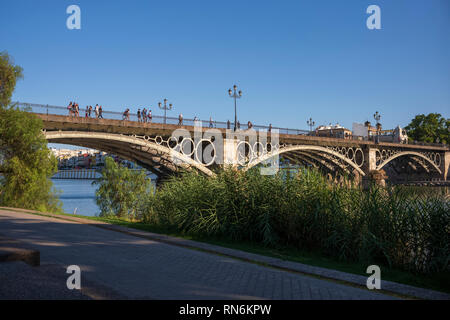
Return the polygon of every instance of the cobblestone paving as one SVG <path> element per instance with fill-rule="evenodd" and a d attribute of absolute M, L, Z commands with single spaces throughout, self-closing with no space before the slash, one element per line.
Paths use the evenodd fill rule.
<path fill-rule="evenodd" d="M 392 299 L 392 297 L 375 292 L 320 279 L 270 268 L 221 256 L 144 239 L 125 234 L 52 218 L 0 210 L 0 233 L 8 237 L 15 238 L 31 244 L 41 252 L 41 264 L 80 265 L 82 272 L 81 277 L 91 283 L 96 283 L 103 288 L 109 288 L 123 297 L 143 299 Z"/>

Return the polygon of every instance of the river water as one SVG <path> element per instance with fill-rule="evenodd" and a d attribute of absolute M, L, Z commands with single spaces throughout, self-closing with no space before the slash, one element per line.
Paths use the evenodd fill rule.
<path fill-rule="evenodd" d="M 59 192 L 59 198 L 62 203 L 62 207 L 65 213 L 89 216 L 97 216 L 100 214 L 100 210 L 95 201 L 95 193 L 99 185 L 92 185 L 93 179 L 52 179 L 53 185 L 57 192 Z M 155 185 L 155 177 L 151 175 L 153 187 Z"/>
<path fill-rule="evenodd" d="M 52 179 L 53 185 L 59 192 L 59 198 L 63 205 L 64 212 L 73 214 L 74 212 L 79 215 L 92 216 L 99 215 L 100 211 L 95 201 L 95 193 L 97 186 L 91 184 L 95 180 L 73 179 Z"/>

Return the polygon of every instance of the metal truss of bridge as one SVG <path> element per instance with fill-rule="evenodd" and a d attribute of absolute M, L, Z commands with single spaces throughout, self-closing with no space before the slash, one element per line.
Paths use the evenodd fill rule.
<path fill-rule="evenodd" d="M 67 115 L 67 109 L 60 107 L 53 107 L 31 104 L 20 104 L 43 120 L 45 137 L 49 142 L 76 145 L 104 151 L 135 162 L 162 178 L 181 169 L 193 168 L 207 175 L 214 175 L 214 167 L 228 165 L 244 170 L 267 163 L 279 158 L 282 164 L 298 164 L 317 168 L 333 179 L 339 180 L 346 176 L 362 179 L 374 171 L 384 170 L 391 182 L 424 181 L 436 180 L 445 181 L 449 179 L 450 149 L 445 145 L 416 145 L 331 138 L 310 136 L 307 131 L 294 129 L 270 128 L 263 126 L 255 126 L 250 129 L 245 127 L 235 133 L 229 130 L 226 122 L 214 122 L 211 129 L 209 121 L 184 120 L 181 125 L 176 124 L 179 119 L 170 118 L 163 124 L 162 117 L 153 117 L 152 122 L 145 123 L 120 119 L 120 113 L 112 113 L 104 112 L 104 119 L 71 116 Z"/>

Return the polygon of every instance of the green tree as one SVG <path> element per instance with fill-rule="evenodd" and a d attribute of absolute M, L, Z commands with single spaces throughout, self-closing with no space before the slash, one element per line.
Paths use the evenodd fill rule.
<path fill-rule="evenodd" d="M 112 158 L 107 157 L 105 161 L 105 166 L 102 172 L 102 177 L 92 183 L 99 185 L 96 195 L 96 201 L 101 210 L 101 216 L 109 216 L 113 215 L 122 218 L 134 220 L 140 219 L 142 211 L 151 190 L 151 181 L 147 178 L 144 170 L 137 171 L 129 169 L 117 164 Z"/>
<path fill-rule="evenodd" d="M 6 206 L 17 207 L 47 211 L 60 210 L 60 203 L 52 191 L 52 183 L 49 178 L 57 171 L 57 161 L 48 149 L 46 140 L 42 133 L 43 122 L 34 115 L 20 110 L 15 106 L 10 106 L 10 101 L 17 79 L 22 77 L 21 68 L 11 64 L 11 59 L 7 53 L 0 53 L 0 80 L 1 84 L 0 105 L 0 204 Z"/>
<path fill-rule="evenodd" d="M 409 125 L 405 127 L 406 128 L 409 139 L 417 141 L 428 142 L 436 142 L 438 138 L 440 142 L 445 143 L 450 143 L 450 119 L 445 119 L 441 114 L 435 113 L 431 113 L 427 115 L 422 114 L 418 115 L 413 119 Z"/>
<path fill-rule="evenodd" d="M 2 107 L 9 106 L 11 101 L 10 100 L 16 84 L 16 81 L 23 78 L 22 69 L 20 66 L 14 65 L 12 60 L 7 52 L 0 52 L 0 106 Z"/>

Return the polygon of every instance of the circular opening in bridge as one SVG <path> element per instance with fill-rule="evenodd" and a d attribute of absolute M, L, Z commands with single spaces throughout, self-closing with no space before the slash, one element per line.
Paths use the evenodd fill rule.
<path fill-rule="evenodd" d="M 264 145 L 260 142 L 256 142 L 253 147 L 253 155 L 254 157 L 258 157 L 264 154 Z"/>
<path fill-rule="evenodd" d="M 383 161 L 387 159 L 387 154 L 386 150 L 382 150 L 381 154 L 381 158 Z"/>
<path fill-rule="evenodd" d="M 363 165 L 364 159 L 364 155 L 362 150 L 357 148 L 354 154 L 354 161 L 357 166 L 360 167 Z"/>
<path fill-rule="evenodd" d="M 347 158 L 351 160 L 355 160 L 354 159 L 355 154 L 353 148 L 349 148 L 347 151 Z"/>
<path fill-rule="evenodd" d="M 381 164 L 382 160 L 381 154 L 379 150 L 376 150 L 375 153 L 376 162 L 376 166 L 379 166 Z"/>
<path fill-rule="evenodd" d="M 190 138 L 184 138 L 181 143 L 181 153 L 189 157 L 193 155 L 195 151 L 194 148 L 194 143 L 192 139 Z"/>
<path fill-rule="evenodd" d="M 441 163 L 441 157 L 439 153 L 436 153 L 434 163 L 435 161 L 436 166 L 440 167 Z"/>
<path fill-rule="evenodd" d="M 156 136 L 155 138 L 155 142 L 160 145 L 163 141 L 163 138 L 160 136 Z"/>
<path fill-rule="evenodd" d="M 171 149 L 175 149 L 178 145 L 178 141 L 176 137 L 170 137 L 168 141 L 168 147 Z"/>
<path fill-rule="evenodd" d="M 206 139 L 203 139 L 197 143 L 195 150 L 195 160 L 198 162 L 202 163 L 206 166 L 209 166 L 213 164 L 215 160 L 216 156 L 216 150 L 214 145 L 211 141 Z"/>
<path fill-rule="evenodd" d="M 237 149 L 237 163 L 243 166 L 249 161 L 251 154 L 251 148 L 250 144 L 246 141 L 242 141 L 238 144 Z"/>

